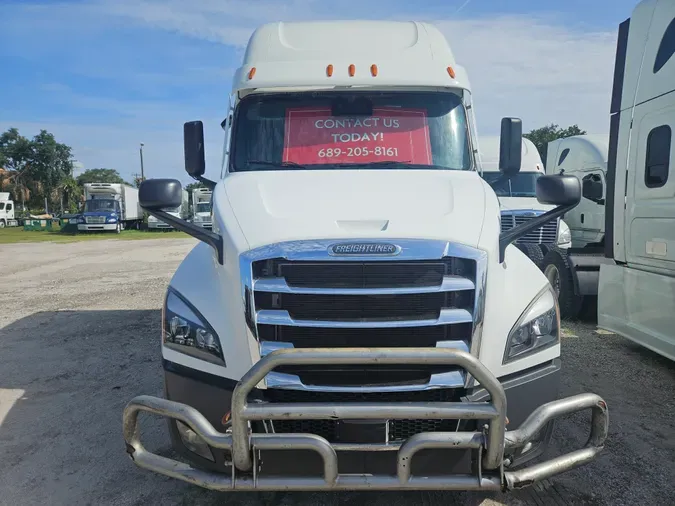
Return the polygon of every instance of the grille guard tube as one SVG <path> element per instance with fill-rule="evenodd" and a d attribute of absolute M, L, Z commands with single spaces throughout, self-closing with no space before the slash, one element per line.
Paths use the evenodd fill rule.
<path fill-rule="evenodd" d="M 225 434 L 217 431 L 196 409 L 181 403 L 148 396 L 139 396 L 129 402 L 123 413 L 123 430 L 128 452 L 137 466 L 213 490 L 380 490 L 403 489 L 428 490 L 504 490 L 520 488 L 584 464 L 595 458 L 602 449 L 608 432 L 608 412 L 605 400 L 594 394 L 582 394 L 551 402 L 537 408 L 517 430 L 505 432 L 506 400 L 502 385 L 474 356 L 460 350 L 425 348 L 394 349 L 372 348 L 328 349 L 280 349 L 264 357 L 246 373 L 234 390 L 231 410 L 232 434 Z M 323 403 L 259 403 L 247 405 L 247 395 L 277 366 L 300 364 L 411 364 L 454 365 L 464 368 L 490 393 L 491 402 L 403 403 L 348 403 L 335 406 Z M 251 419 L 313 419 L 376 418 L 403 419 L 407 418 L 474 419 L 489 421 L 485 432 L 430 432 L 417 434 L 403 443 L 398 450 L 396 475 L 339 475 L 336 450 L 326 439 L 312 434 L 249 434 L 248 423 Z M 137 419 L 140 411 L 180 420 L 189 426 L 209 445 L 232 453 L 232 475 L 197 470 L 186 464 L 147 452 L 140 441 Z M 525 445 L 552 419 L 586 409 L 592 409 L 591 434 L 584 448 L 514 472 L 503 472 L 504 451 Z M 290 450 L 294 449 L 311 450 L 320 455 L 324 464 L 324 478 L 287 478 L 258 476 L 253 456 L 257 450 Z M 474 449 L 479 452 L 479 468 L 476 475 L 454 475 L 435 477 L 410 476 L 410 463 L 415 453 L 426 448 Z"/>

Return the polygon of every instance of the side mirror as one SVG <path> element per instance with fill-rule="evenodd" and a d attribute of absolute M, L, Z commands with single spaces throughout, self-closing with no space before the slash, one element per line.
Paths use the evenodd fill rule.
<path fill-rule="evenodd" d="M 182 189 L 181 184 L 178 180 L 172 179 L 149 179 L 142 182 L 139 188 L 139 202 L 142 208 L 148 212 L 177 207 L 181 205 L 182 199 Z"/>
<path fill-rule="evenodd" d="M 184 232 L 212 246 L 216 252 L 220 264 L 224 264 L 224 251 L 222 237 L 218 234 L 205 229 L 179 217 L 174 216 L 163 210 L 181 206 L 183 197 L 181 183 L 174 179 L 149 179 L 142 182 L 139 188 L 139 201 L 141 208 L 162 221 L 171 225 L 176 229 Z"/>
<path fill-rule="evenodd" d="M 558 218 L 578 205 L 581 198 L 581 184 L 576 176 L 543 175 L 536 179 L 536 195 L 539 202 L 546 205 L 555 205 L 556 207 L 539 216 L 530 219 L 519 225 L 500 234 L 499 241 L 499 259 L 500 263 L 504 261 L 504 257 L 507 246 L 517 239 L 526 235 L 538 229 L 550 221 Z"/>
<path fill-rule="evenodd" d="M 552 175 L 543 175 L 536 179 L 536 194 L 538 202 L 545 205 L 568 206 L 576 206 L 579 202 L 581 198 L 581 186 L 578 179 L 574 176 Z"/>
<path fill-rule="evenodd" d="M 590 179 L 584 179 L 582 186 L 582 193 L 583 197 L 595 202 L 601 201 L 603 197 L 603 185 L 602 181 Z"/>
<path fill-rule="evenodd" d="M 522 151 L 522 121 L 518 118 L 502 118 L 501 125 L 499 163 L 499 168 L 502 173 L 507 176 L 512 176 L 519 172 L 521 167 Z"/>
<path fill-rule="evenodd" d="M 203 130 L 203 123 L 200 121 L 193 121 L 184 123 L 184 147 L 185 169 L 190 176 L 197 179 L 205 173 L 204 135 Z"/>

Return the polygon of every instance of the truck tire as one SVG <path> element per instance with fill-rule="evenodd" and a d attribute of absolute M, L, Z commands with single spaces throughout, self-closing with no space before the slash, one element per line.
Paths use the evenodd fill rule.
<path fill-rule="evenodd" d="M 4 220 L 0 220 L 0 229 L 5 228 L 5 226 L 6 224 Z"/>
<path fill-rule="evenodd" d="M 518 244 L 517 247 L 537 265 L 537 267 L 543 270 L 544 255 L 539 245 L 535 244 L 526 243 L 524 244 Z"/>
<path fill-rule="evenodd" d="M 544 258 L 542 264 L 542 269 L 544 273 L 557 295 L 562 319 L 575 319 L 578 317 L 582 307 L 584 297 L 576 292 L 574 280 L 574 272 L 565 250 L 555 247 L 553 247 Z"/>
<path fill-rule="evenodd" d="M 118 222 L 116 229 L 116 233 L 119 234 L 121 233 L 122 228 L 121 223 Z"/>

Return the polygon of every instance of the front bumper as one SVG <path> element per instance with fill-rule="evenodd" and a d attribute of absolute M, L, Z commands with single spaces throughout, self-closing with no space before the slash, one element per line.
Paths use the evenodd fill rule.
<path fill-rule="evenodd" d="M 189 405 L 169 400 L 145 396 L 134 398 L 124 409 L 124 436 L 129 454 L 137 466 L 213 490 L 345 490 L 428 489 L 451 490 L 508 490 L 522 487 L 590 462 L 602 450 L 608 429 L 608 413 L 605 401 L 595 394 L 582 394 L 544 404 L 535 409 L 514 431 L 506 431 L 506 396 L 503 385 L 473 356 L 460 350 L 435 348 L 389 349 L 288 349 L 275 351 L 258 361 L 237 384 L 232 395 L 231 425 L 224 433 L 216 429 L 219 413 L 209 413 L 208 417 Z M 429 403 L 391 403 L 357 402 L 336 404 L 316 403 L 249 403 L 250 395 L 269 372 L 281 365 L 317 365 L 340 364 L 410 364 L 451 365 L 463 368 L 480 383 L 491 400 Z M 352 420 L 409 419 L 427 419 L 476 420 L 483 429 L 478 431 L 426 432 L 414 435 L 396 447 L 396 469 L 392 474 L 344 474 L 339 472 L 337 450 L 382 451 L 373 444 L 354 444 L 340 448 L 315 434 L 250 433 L 250 423 L 265 420 L 318 420 L 322 419 Z M 227 463 L 230 473 L 196 469 L 187 464 L 148 452 L 140 442 L 136 419 L 141 410 L 179 421 L 187 425 L 211 447 L 232 458 Z M 505 457 L 532 441 L 558 417 L 586 409 L 592 409 L 591 433 L 584 448 L 517 471 L 505 471 Z M 316 453 L 322 460 L 323 476 L 280 477 L 260 475 L 260 452 L 306 450 Z M 413 455 L 433 449 L 448 451 L 464 450 L 476 453 L 475 472 L 428 476 L 411 474 Z"/>
<path fill-rule="evenodd" d="M 174 228 L 170 225 L 166 223 L 162 222 L 148 221 L 148 229 L 171 229 Z"/>
<path fill-rule="evenodd" d="M 119 223 L 106 223 L 104 224 L 78 224 L 78 231 L 116 231 Z"/>

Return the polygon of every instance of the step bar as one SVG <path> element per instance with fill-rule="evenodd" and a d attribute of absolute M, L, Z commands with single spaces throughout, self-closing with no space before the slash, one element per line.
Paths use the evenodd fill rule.
<path fill-rule="evenodd" d="M 187 405 L 152 396 L 139 396 L 128 402 L 123 415 L 123 430 L 128 452 L 136 466 L 213 490 L 290 490 L 299 491 L 322 490 L 509 490 L 520 488 L 587 463 L 595 458 L 602 449 L 608 432 L 608 410 L 605 401 L 595 394 L 582 394 L 544 404 L 534 411 L 517 430 L 506 432 L 506 397 L 500 382 L 471 354 L 458 349 L 428 348 L 391 349 L 387 348 L 279 349 L 265 356 L 246 373 L 232 393 L 231 433 L 220 433 L 195 409 Z M 288 365 L 325 365 L 330 364 L 417 364 L 458 366 L 473 376 L 490 394 L 490 402 L 386 403 L 361 402 L 333 405 L 325 403 L 247 403 L 248 394 L 276 367 Z M 417 434 L 404 442 L 397 450 L 397 475 L 339 475 L 336 448 L 325 439 L 314 434 L 250 433 L 249 422 L 256 420 L 298 420 L 302 419 L 473 419 L 487 422 L 482 432 L 429 432 Z M 187 464 L 148 452 L 142 445 L 138 428 L 138 415 L 141 411 L 183 421 L 211 447 L 231 452 L 232 458 L 231 475 L 199 470 Z M 561 416 L 588 409 L 592 410 L 590 436 L 584 448 L 514 472 L 504 471 L 504 451 L 524 446 L 550 421 Z M 261 450 L 311 450 L 320 455 L 324 466 L 324 478 L 307 477 L 303 478 L 263 477 L 257 473 L 257 452 Z M 422 449 L 471 449 L 478 452 L 478 469 L 475 475 L 411 476 L 410 463 L 414 455 Z"/>

